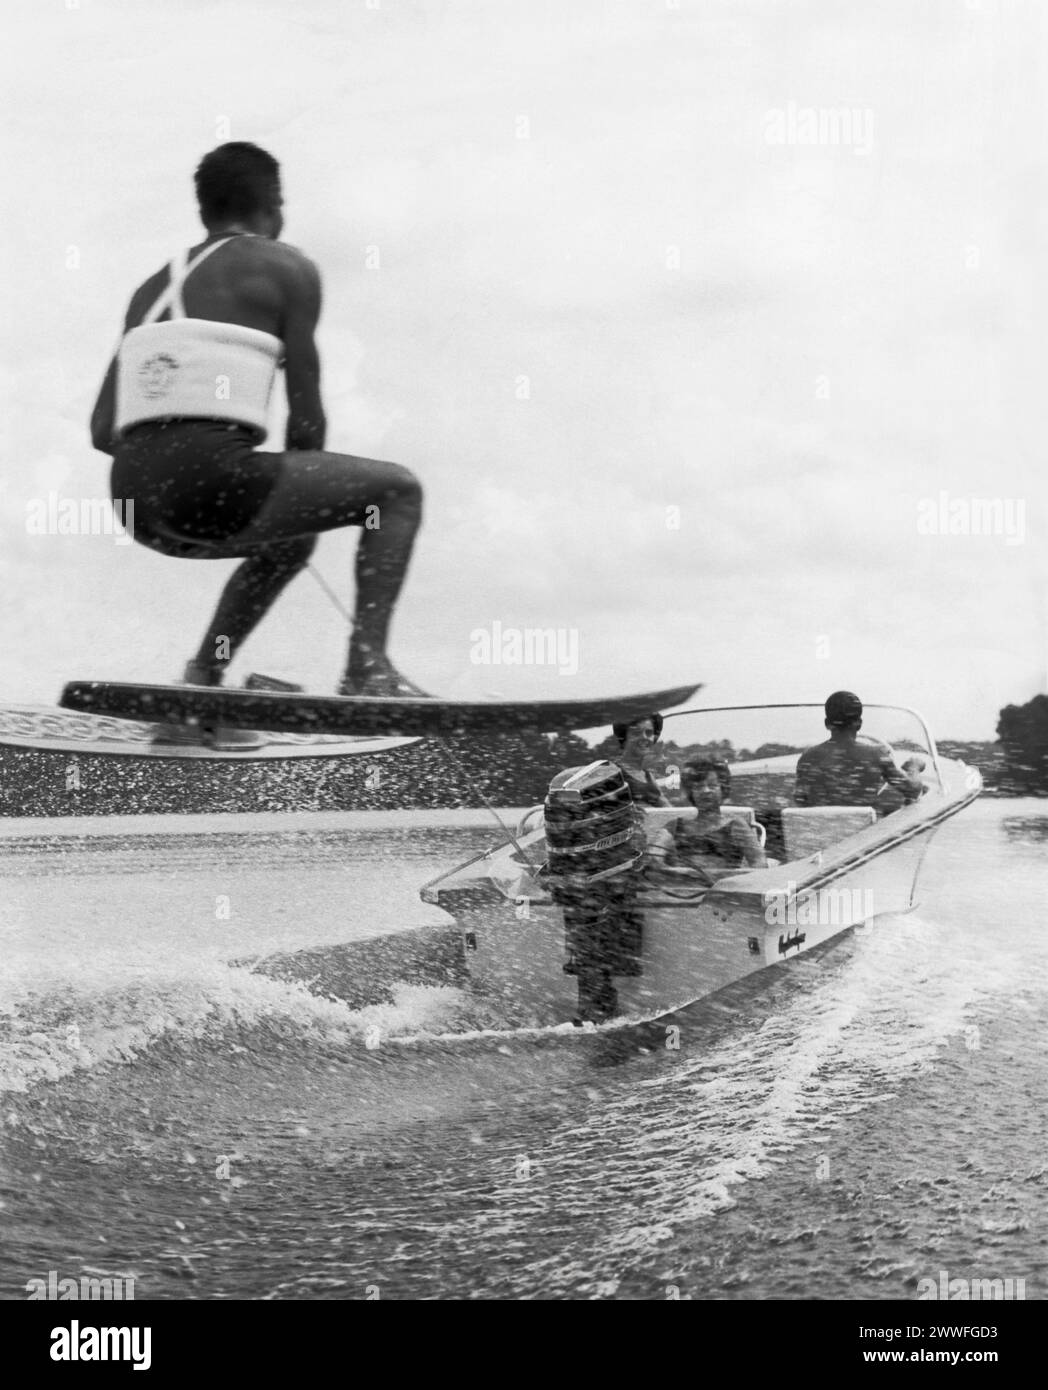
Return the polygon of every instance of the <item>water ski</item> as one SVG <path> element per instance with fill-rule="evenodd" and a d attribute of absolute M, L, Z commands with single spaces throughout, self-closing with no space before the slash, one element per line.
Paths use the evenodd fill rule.
<path fill-rule="evenodd" d="M 53 707 L 26 705 L 7 705 L 0 707 L 0 746 L 34 749 L 38 751 L 112 755 L 125 757 L 224 760 L 233 762 L 370 755 L 415 742 L 409 737 L 353 737 L 273 731 L 267 735 L 263 743 L 252 746 L 224 746 L 220 743 L 157 741 L 155 724 L 108 716 L 71 712 Z"/>
<path fill-rule="evenodd" d="M 615 722 L 625 722 L 684 703 L 701 687 L 695 684 L 631 695 L 576 700 L 485 702 L 459 702 L 436 699 L 319 696 L 299 693 L 74 680 L 65 686 L 59 703 L 66 709 L 144 723 L 261 730 L 312 736 L 435 736 L 599 728 Z"/>

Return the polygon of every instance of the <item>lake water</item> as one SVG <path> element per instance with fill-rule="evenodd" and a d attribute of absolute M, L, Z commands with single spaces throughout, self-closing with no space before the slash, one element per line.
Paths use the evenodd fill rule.
<path fill-rule="evenodd" d="M 680 1046 L 664 1024 L 597 1032 L 498 1033 L 461 990 L 406 980 L 391 999 L 352 1004 L 355 961 L 443 915 L 417 901 L 419 884 L 492 840 L 489 830 L 425 816 L 328 816 L 280 830 L 280 820 L 212 817 L 205 835 L 110 822 L 82 834 L 8 827 L 0 839 L 0 1116 L 0 1297 L 22 1299 L 30 1278 L 134 1277 L 137 1298 L 408 1299 L 915 1299 L 920 1278 L 1023 1278 L 1026 1298 L 1043 1298 L 1047 1284 L 1048 938 L 1043 922 L 1048 802 L 982 800 L 943 828 L 926 860 L 920 909 L 843 940 L 818 960 L 803 958 L 676 1015 Z M 264 973 L 275 959 L 307 961 L 294 980 Z"/>

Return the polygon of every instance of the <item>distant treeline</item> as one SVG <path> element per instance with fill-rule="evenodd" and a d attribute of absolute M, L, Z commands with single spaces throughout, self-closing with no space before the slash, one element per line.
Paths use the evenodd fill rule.
<path fill-rule="evenodd" d="M 1002 796 L 1048 795 L 1048 696 L 1041 694 L 1022 705 L 1008 705 L 1001 710 L 996 730 L 999 740 L 981 742 L 944 739 L 937 745 L 944 756 L 960 759 L 980 770 L 987 791 Z"/>
<path fill-rule="evenodd" d="M 577 735 L 508 734 L 497 736 L 426 741 L 368 756 L 250 764 L 116 757 L 0 746 L 0 816 L 53 816 L 221 811 L 254 811 L 479 807 L 485 799 L 500 806 L 524 806 L 543 801 L 550 779 L 561 770 L 619 754 L 618 743 L 611 736 L 593 748 Z M 1022 706 L 1009 706 L 1001 711 L 997 742 L 942 740 L 939 751 L 979 768 L 989 793 L 1006 796 L 1048 795 L 1048 696 L 1041 695 Z M 697 754 L 712 754 L 734 763 L 799 751 L 779 742 L 737 751 L 729 741 L 681 746 L 669 740 L 655 749 L 651 770 L 660 777 Z"/>
<path fill-rule="evenodd" d="M 718 759 L 729 763 L 774 757 L 804 751 L 801 746 L 772 742 L 763 744 L 753 750 L 744 748 L 737 751 L 730 740 L 716 740 L 708 742 L 679 745 L 670 739 L 657 744 L 652 761 L 652 768 L 656 776 L 661 776 L 669 766 L 680 766 L 693 757 L 704 756 Z M 620 751 L 618 743 L 614 736 L 610 735 L 591 750 L 590 757 L 615 758 Z"/>
<path fill-rule="evenodd" d="M 1000 741 L 999 745 L 990 745 L 1001 750 L 1000 790 L 1006 795 L 1048 795 L 1048 695 L 1039 694 L 1023 705 L 1009 705 L 1002 709 L 996 730 Z"/>
<path fill-rule="evenodd" d="M 552 737 L 535 734 L 492 737 L 461 744 L 455 753 L 460 766 L 491 800 L 507 805 L 542 801 L 550 778 L 566 767 L 582 765 L 598 758 L 614 759 L 621 750 L 613 735 L 592 747 L 574 733 Z M 981 771 L 986 791 L 999 795 L 1048 795 L 1048 696 L 1038 696 L 1026 706 L 1003 709 L 998 727 L 999 741 L 940 740 L 937 747 L 942 756 L 963 761 Z M 804 751 L 798 746 L 770 741 L 752 749 L 735 747 L 728 740 L 681 745 L 669 740 L 657 744 L 649 766 L 656 777 L 664 777 L 671 767 L 681 768 L 693 756 L 712 756 L 734 764 Z"/>
<path fill-rule="evenodd" d="M 1010 706 L 1002 712 L 998 727 L 999 741 L 939 740 L 937 746 L 941 756 L 960 760 L 980 770 L 986 791 L 1000 795 L 1025 795 L 1048 794 L 1048 697 L 1039 696 L 1022 708 Z M 780 743 L 766 743 L 752 750 L 745 748 L 736 750 L 731 742 L 726 740 L 702 744 L 678 745 L 670 741 L 657 745 L 650 767 L 656 777 L 662 777 L 670 766 L 682 766 L 689 758 L 700 755 L 714 756 L 732 764 L 804 751 L 799 746 Z M 618 743 L 610 737 L 592 750 L 590 756 L 613 757 L 618 753 Z M 1023 713 L 1039 702 L 1041 708 L 1031 716 Z"/>

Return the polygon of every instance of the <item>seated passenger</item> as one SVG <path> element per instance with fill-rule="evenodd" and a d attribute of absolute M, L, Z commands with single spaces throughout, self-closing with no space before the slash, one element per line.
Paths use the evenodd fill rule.
<path fill-rule="evenodd" d="M 727 763 L 706 756 L 689 759 L 681 771 L 682 790 L 697 814 L 693 817 L 680 817 L 658 832 L 649 846 L 649 863 L 661 872 L 694 879 L 710 884 L 743 866 L 755 868 L 766 867 L 767 862 L 758 838 L 752 827 L 740 819 L 723 816 L 721 806 L 730 794 L 731 776 Z"/>
<path fill-rule="evenodd" d="M 897 809 L 900 797 L 905 804 L 915 800 L 926 790 L 918 775 L 924 765 L 923 760 L 913 757 L 900 771 L 888 745 L 878 741 L 858 742 L 857 735 L 862 726 L 863 705 L 852 692 L 837 691 L 825 703 L 825 727 L 831 732 L 828 740 L 805 751 L 799 759 L 796 772 L 795 801 L 798 806 L 869 806 L 885 811 L 885 804 L 877 798 L 888 787 L 898 795 L 889 809 Z"/>
<path fill-rule="evenodd" d="M 658 712 L 653 714 L 628 724 L 613 724 L 613 732 L 619 743 L 621 751 L 619 756 L 613 760 L 623 773 L 636 804 L 666 807 L 672 804 L 657 785 L 652 774 L 646 765 L 652 749 L 661 735 L 664 720 Z"/>

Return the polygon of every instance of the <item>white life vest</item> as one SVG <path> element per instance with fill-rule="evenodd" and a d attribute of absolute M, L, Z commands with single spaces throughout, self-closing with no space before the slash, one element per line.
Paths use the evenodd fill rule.
<path fill-rule="evenodd" d="M 138 326 L 125 333 L 117 352 L 115 429 L 118 437 L 134 424 L 174 417 L 208 418 L 233 421 L 256 429 L 262 442 L 266 439 L 269 403 L 276 369 L 283 355 L 282 340 L 266 332 L 231 323 L 186 317 L 181 288 L 187 275 L 208 256 L 232 238 L 225 238 L 204 248 L 190 264 L 184 252 L 170 264 L 169 283 Z M 163 323 L 154 321 L 170 306 L 171 318 Z"/>

